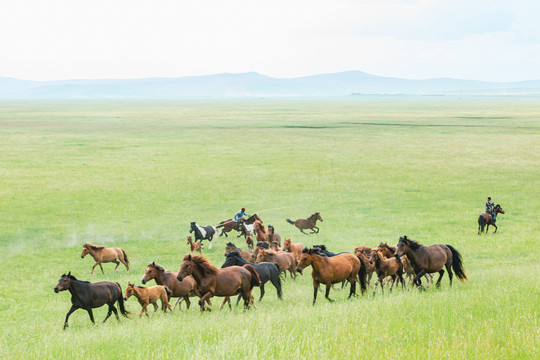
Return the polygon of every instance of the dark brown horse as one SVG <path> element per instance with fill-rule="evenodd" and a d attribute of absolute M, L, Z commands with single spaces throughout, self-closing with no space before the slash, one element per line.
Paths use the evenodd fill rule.
<path fill-rule="evenodd" d="M 497 232 L 497 227 L 493 221 L 492 222 L 492 218 L 491 214 L 487 213 L 483 213 L 479 216 L 478 221 L 478 235 L 480 235 L 483 231 L 484 233 L 484 228 L 487 224 L 486 231 L 486 235 L 487 233 L 490 225 L 494 226 L 495 228 L 494 234 L 495 233 Z M 498 204 L 494 207 L 494 211 L 496 216 L 496 218 L 499 213 L 504 214 L 506 213 L 504 211 L 499 204 Z"/>
<path fill-rule="evenodd" d="M 298 219 L 295 221 L 289 220 L 291 219 L 286 219 L 287 222 L 291 224 L 296 226 L 302 233 L 307 234 L 314 234 L 319 232 L 319 228 L 316 225 L 316 221 L 319 220 L 322 222 L 323 220 L 319 212 L 316 212 L 306 219 Z M 309 229 L 313 232 L 309 233 L 305 233 L 304 231 L 305 229 Z"/>
<path fill-rule="evenodd" d="M 167 271 L 161 266 L 153 262 L 148 264 L 145 273 L 142 278 L 141 282 L 144 284 L 154 279 L 158 285 L 163 285 L 168 287 L 172 293 L 171 297 L 175 297 L 179 298 L 175 305 L 175 306 L 184 299 L 188 310 L 190 306 L 190 302 L 189 298 L 198 295 L 196 288 L 196 283 L 193 277 L 187 277 L 181 282 L 177 280 L 178 273 L 175 273 Z"/>
<path fill-rule="evenodd" d="M 235 230 L 241 232 L 242 232 L 239 236 L 243 235 L 243 231 L 242 224 L 246 224 L 248 225 L 252 224 L 257 220 L 262 221 L 258 215 L 256 214 L 252 214 L 248 219 L 244 220 L 241 222 L 236 222 L 232 219 L 228 219 L 219 223 L 220 224 L 216 226 L 216 229 L 221 228 L 221 232 L 219 236 L 225 235 L 227 237 L 229 236 L 226 234 L 232 230 Z"/>
<path fill-rule="evenodd" d="M 415 241 L 405 237 L 400 237 L 395 255 L 399 258 L 400 255 L 406 254 L 413 267 L 416 274 L 413 282 L 419 289 L 423 289 L 420 278 L 425 274 L 438 272 L 440 275 L 435 285 L 439 288 L 444 271 L 443 269 L 445 266 L 448 273 L 451 287 L 453 277 L 452 268 L 460 281 L 466 281 L 467 277 L 464 271 L 461 254 L 454 248 L 450 245 L 436 244 L 437 245 L 424 246 Z"/>
<path fill-rule="evenodd" d="M 214 296 L 220 296 L 227 297 L 222 305 L 223 306 L 230 296 L 241 294 L 244 300 L 244 307 L 249 309 L 249 305 L 252 300 L 252 287 L 260 285 L 260 280 L 258 275 L 253 266 L 248 264 L 242 267 L 238 266 L 233 266 L 221 269 L 215 267 L 203 256 L 193 256 L 189 254 L 184 257 L 177 277 L 180 282 L 189 275 L 192 275 L 197 283 L 197 288 L 201 296 L 199 303 L 202 311 L 206 310 L 205 304 L 205 300 L 209 299 Z"/>
<path fill-rule="evenodd" d="M 90 243 L 85 243 L 82 250 L 81 258 L 84 258 L 88 253 L 93 257 L 96 262 L 92 268 L 91 274 L 93 274 L 94 268 L 99 265 L 101 269 L 103 274 L 104 274 L 103 268 L 101 264 L 104 263 L 112 262 L 116 264 L 115 271 L 116 271 L 121 261 L 126 267 L 129 272 L 129 261 L 127 255 L 123 249 L 119 248 L 107 248 L 103 246 L 97 246 Z"/>
<path fill-rule="evenodd" d="M 328 301 L 333 302 L 329 297 L 329 292 L 332 284 L 339 283 L 345 280 L 349 281 L 351 285 L 350 289 L 349 298 L 356 294 L 356 279 L 359 274 L 360 284 L 362 293 L 366 292 L 365 276 L 365 266 L 361 260 L 353 254 L 347 253 L 340 254 L 332 257 L 322 256 L 317 250 L 305 248 L 296 268 L 301 271 L 308 266 L 312 266 L 312 274 L 314 290 L 313 305 L 315 304 L 319 286 L 321 283 L 326 285 L 326 291 L 325 296 Z"/>
<path fill-rule="evenodd" d="M 83 309 L 87 311 L 92 322 L 95 323 L 93 315 L 92 309 L 100 307 L 106 304 L 109 308 L 107 315 L 103 322 L 107 320 L 113 312 L 119 321 L 118 312 L 114 305 L 115 302 L 118 301 L 120 311 L 123 316 L 127 317 L 128 313 L 125 308 L 122 296 L 122 291 L 120 286 L 117 282 L 103 281 L 94 283 L 78 280 L 69 272 L 67 275 L 63 274 L 54 289 L 56 293 L 67 290 L 71 293 L 71 299 L 72 305 L 65 318 L 64 329 L 68 327 L 68 318 L 76 309 Z"/>
<path fill-rule="evenodd" d="M 275 232 L 275 230 L 274 226 L 270 225 L 269 224 L 267 229 L 268 237 L 268 242 L 272 243 L 273 242 L 275 241 L 278 242 L 278 246 L 280 247 L 282 246 L 281 242 L 281 238 L 280 234 Z"/>

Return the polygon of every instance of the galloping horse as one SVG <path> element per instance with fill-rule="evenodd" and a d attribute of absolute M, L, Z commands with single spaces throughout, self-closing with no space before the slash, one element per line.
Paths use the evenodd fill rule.
<path fill-rule="evenodd" d="M 244 299 L 244 307 L 248 309 L 252 298 L 251 292 L 253 287 L 260 285 L 260 280 L 258 275 L 253 266 L 248 264 L 242 267 L 238 266 L 233 266 L 222 269 L 215 268 L 205 257 L 200 255 L 196 256 L 188 254 L 183 259 L 177 278 L 180 282 L 187 276 L 191 274 L 197 283 L 197 288 L 201 295 L 199 302 L 202 311 L 206 310 L 205 301 L 214 296 L 220 296 L 227 297 L 221 307 L 222 307 L 231 295 L 241 294 Z"/>
<path fill-rule="evenodd" d="M 78 280 L 69 272 L 67 275 L 63 274 L 58 283 L 54 288 L 55 293 L 67 290 L 71 293 L 71 299 L 72 305 L 65 318 L 64 329 L 68 327 L 68 318 L 74 311 L 81 308 L 87 311 L 92 322 L 95 323 L 92 310 L 93 308 L 97 308 L 107 304 L 109 308 L 107 315 L 103 322 L 107 320 L 113 312 L 119 321 L 118 312 L 114 305 L 117 300 L 122 316 L 128 317 L 128 313 L 124 306 L 121 287 L 118 283 L 107 281 L 92 283 L 85 281 Z"/>
<path fill-rule="evenodd" d="M 130 263 L 124 250 L 120 248 L 107 248 L 103 246 L 97 246 L 90 243 L 85 243 L 82 249 L 81 258 L 84 258 L 88 253 L 92 256 L 96 262 L 92 268 L 91 273 L 92 275 L 95 267 L 99 265 L 101 269 L 103 274 L 104 274 L 102 263 L 112 262 L 116 263 L 115 271 L 116 271 L 121 261 L 126 267 L 128 272 Z"/>
<path fill-rule="evenodd" d="M 464 271 L 461 254 L 456 249 L 449 245 L 437 244 L 436 245 L 424 246 L 415 241 L 404 236 L 399 239 L 395 255 L 399 258 L 401 255 L 406 254 L 414 269 L 416 276 L 412 282 L 420 289 L 423 289 L 420 278 L 425 274 L 438 272 L 440 275 L 435 285 L 440 288 L 440 283 L 444 273 L 443 266 L 447 269 L 451 287 L 453 275 L 452 268 L 460 281 L 466 281 L 467 277 Z"/>
<path fill-rule="evenodd" d="M 286 219 L 287 222 L 291 224 L 296 226 L 302 233 L 307 234 L 308 234 L 304 232 L 304 229 L 309 229 L 313 232 L 310 233 L 309 234 L 314 234 L 319 232 L 319 228 L 316 225 L 316 221 L 319 220 L 322 222 L 323 220 L 319 212 L 317 212 L 313 214 L 307 219 L 297 219 L 294 223 L 291 219 Z"/>
<path fill-rule="evenodd" d="M 151 304 L 154 306 L 154 315 L 158 308 L 157 301 L 161 299 L 162 308 L 163 312 L 166 312 L 167 308 L 172 312 L 171 306 L 168 300 L 172 293 L 168 287 L 160 285 L 156 285 L 151 287 L 144 287 L 136 286 L 132 283 L 128 283 L 124 297 L 124 301 L 127 301 L 131 296 L 135 296 L 138 300 L 142 308 L 139 316 L 140 318 L 144 312 L 148 318 L 149 316 L 147 306 Z"/>
<path fill-rule="evenodd" d="M 232 219 L 227 219 L 227 220 L 220 222 L 216 227 L 216 229 L 221 228 L 221 232 L 219 236 L 226 235 L 224 236 L 228 237 L 227 233 L 234 229 L 234 230 L 238 231 L 243 232 L 243 228 L 239 226 L 239 222 L 236 222 Z M 247 219 L 243 221 L 243 224 L 247 225 L 251 225 L 252 224 L 257 220 L 262 221 L 258 215 L 257 214 L 253 214 Z M 244 234 L 242 232 L 238 237 Z"/>
<path fill-rule="evenodd" d="M 485 225 L 487 225 L 486 230 L 486 235 L 487 233 L 490 225 L 494 226 L 496 230 L 493 232 L 496 233 L 497 231 L 497 226 L 492 222 L 492 218 L 491 214 L 487 213 L 483 213 L 479 216 L 478 221 L 478 235 L 485 231 L 484 230 Z M 504 211 L 499 204 L 498 204 L 494 207 L 493 211 L 495 212 L 496 218 L 499 213 L 504 214 L 506 213 Z"/>
<path fill-rule="evenodd" d="M 202 240 L 209 240 L 210 244 L 209 245 L 209 249 L 213 248 L 212 247 L 212 242 L 216 233 L 215 228 L 209 225 L 202 227 L 196 224 L 196 222 L 191 222 L 191 224 L 190 233 L 194 232 L 195 234 L 195 242 L 197 242 L 197 240 L 202 243 Z"/>
<path fill-rule="evenodd" d="M 356 278 L 358 274 L 360 278 L 360 284 L 362 293 L 366 292 L 366 287 L 365 278 L 366 276 L 364 263 L 359 258 L 352 254 L 348 253 L 337 255 L 333 257 L 322 256 L 317 250 L 305 248 L 296 268 L 301 271 L 308 266 L 312 265 L 312 274 L 314 290 L 313 305 L 315 304 L 319 286 L 321 283 L 326 285 L 326 291 L 325 298 L 331 302 L 335 301 L 329 298 L 329 292 L 332 284 L 339 283 L 345 280 L 349 281 L 351 285 L 348 298 L 356 294 Z"/>

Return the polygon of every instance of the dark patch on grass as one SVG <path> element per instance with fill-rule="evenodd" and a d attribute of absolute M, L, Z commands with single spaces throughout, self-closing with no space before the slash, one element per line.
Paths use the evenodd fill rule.
<path fill-rule="evenodd" d="M 340 126 L 314 126 L 296 125 L 284 125 L 278 127 L 285 128 L 291 128 L 308 129 L 324 129 L 337 128 Z"/>
<path fill-rule="evenodd" d="M 454 118 L 463 119 L 482 119 L 491 120 L 506 119 L 510 119 L 513 117 L 507 116 L 492 116 L 494 117 L 488 116 L 458 116 Z"/>
<path fill-rule="evenodd" d="M 350 122 L 345 124 L 363 125 L 370 126 L 387 126 L 410 127 L 464 127 L 479 128 L 483 128 L 494 127 L 490 125 L 478 125 L 456 124 L 423 124 L 401 123 L 382 123 L 360 122 Z"/>

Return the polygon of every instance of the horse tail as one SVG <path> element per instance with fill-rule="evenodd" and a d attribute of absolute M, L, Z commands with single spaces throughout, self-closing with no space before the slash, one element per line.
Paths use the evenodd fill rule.
<path fill-rule="evenodd" d="M 119 308 L 121 313 L 124 317 L 128 318 L 130 313 L 125 309 L 124 302 L 122 294 L 122 290 L 120 285 L 117 281 L 116 283 L 120 291 L 120 293 L 118 299 Z"/>
<path fill-rule="evenodd" d="M 360 256 L 356 256 L 359 260 L 361 265 L 359 271 L 358 275 L 360 283 L 361 293 L 363 294 L 365 293 L 367 289 L 366 284 L 366 279 L 367 275 L 366 266 L 363 260 Z"/>
<path fill-rule="evenodd" d="M 129 270 L 130 263 L 126 252 L 122 249 L 121 248 L 124 258 L 124 259 L 127 265 L 126 265 L 128 272 Z"/>
<path fill-rule="evenodd" d="M 295 224 L 292 220 L 288 219 L 285 220 L 290 224 L 294 225 Z"/>
<path fill-rule="evenodd" d="M 463 267 L 463 263 L 461 254 L 453 247 L 450 245 L 446 245 L 450 250 L 452 253 L 452 269 L 453 269 L 456 276 L 457 276 L 460 281 L 464 282 L 467 278 Z"/>
<path fill-rule="evenodd" d="M 224 226 L 225 222 L 223 221 L 222 221 L 214 228 L 217 229 Z"/>
<path fill-rule="evenodd" d="M 260 278 L 253 265 L 249 264 L 247 264 L 243 266 L 243 267 L 250 272 L 251 275 L 250 290 L 255 286 L 260 286 Z"/>
<path fill-rule="evenodd" d="M 172 297 L 172 292 L 167 286 L 163 285 L 164 288 L 167 296 L 168 301 L 170 301 L 171 295 Z"/>
<path fill-rule="evenodd" d="M 480 215 L 478 219 L 479 229 L 479 234 L 484 231 L 485 224 L 484 219 L 482 215 Z"/>
<path fill-rule="evenodd" d="M 273 263 L 275 266 L 277 270 L 276 272 L 272 272 L 271 275 L 271 280 L 277 290 L 277 294 L 279 299 L 282 299 L 282 289 L 280 273 L 279 265 L 277 263 Z"/>

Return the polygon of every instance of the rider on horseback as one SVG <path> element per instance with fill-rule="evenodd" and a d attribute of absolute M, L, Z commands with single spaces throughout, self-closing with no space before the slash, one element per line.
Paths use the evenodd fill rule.
<path fill-rule="evenodd" d="M 486 213 L 490 214 L 492 218 L 492 222 L 494 225 L 496 218 L 496 214 L 494 210 L 494 206 L 495 206 L 494 202 L 491 201 L 491 197 L 489 197 L 487 198 L 486 207 Z"/>
<path fill-rule="evenodd" d="M 245 219 L 250 217 L 251 216 L 244 211 L 246 210 L 243 206 L 240 210 L 235 214 L 233 219 L 236 224 L 237 222 L 237 229 L 240 229 L 242 224 Z"/>

